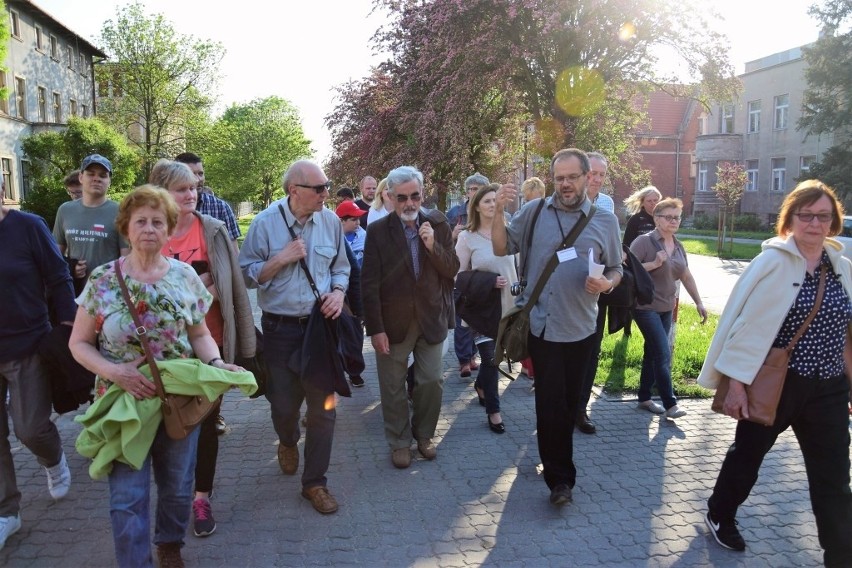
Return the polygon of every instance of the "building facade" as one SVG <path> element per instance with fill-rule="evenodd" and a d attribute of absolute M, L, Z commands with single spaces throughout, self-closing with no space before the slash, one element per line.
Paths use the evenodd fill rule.
<path fill-rule="evenodd" d="M 70 117 L 89 117 L 95 114 L 95 95 L 94 64 L 106 58 L 104 53 L 65 26 L 30 0 L 5 0 L 10 34 L 5 70 L 0 70 L 0 86 L 8 88 L 9 97 L 0 101 L 0 166 L 6 185 L 7 204 L 16 208 L 29 190 L 28 162 L 21 149 L 20 142 L 23 137 L 47 130 L 58 130 L 65 127 Z"/>
<path fill-rule="evenodd" d="M 806 65 L 801 46 L 746 63 L 745 73 L 740 76 L 743 88 L 739 99 L 714 105 L 712 112 L 702 117 L 701 133 L 696 142 L 695 213 L 714 215 L 718 212 L 719 202 L 714 193 L 717 165 L 723 162 L 734 162 L 744 165 L 748 176 L 748 182 L 736 212 L 756 215 L 764 222 L 773 223 L 786 193 L 796 186 L 796 180 L 806 178 L 811 164 L 818 161 L 826 150 L 834 144 L 835 135 L 809 136 L 795 127 L 802 114 L 802 103 L 807 84 L 805 76 Z"/>

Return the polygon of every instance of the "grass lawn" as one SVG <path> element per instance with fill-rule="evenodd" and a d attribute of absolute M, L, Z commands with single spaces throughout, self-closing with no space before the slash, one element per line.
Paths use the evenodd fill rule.
<path fill-rule="evenodd" d="M 695 384 L 702 365 L 718 321 L 717 314 L 709 314 L 706 324 L 701 325 L 696 309 L 690 304 L 681 303 L 679 310 L 674 353 L 672 365 L 672 376 L 675 394 L 680 397 L 708 397 L 713 393 Z M 637 393 L 642 364 L 644 343 L 642 335 L 637 326 L 633 322 L 631 335 L 628 339 L 623 332 L 604 336 L 596 377 L 595 384 L 603 387 L 607 394 L 628 394 Z"/>
<path fill-rule="evenodd" d="M 241 245 L 247 233 L 249 226 L 255 215 L 254 214 L 250 214 L 238 218 L 237 221 L 242 236 L 238 239 L 238 243 Z"/>
<path fill-rule="evenodd" d="M 690 238 L 684 235 L 678 234 L 677 237 L 682 243 L 687 253 L 709 256 L 717 256 L 717 244 L 715 240 L 710 240 L 698 238 Z M 728 245 L 726 242 L 723 252 L 719 257 L 725 259 L 751 260 L 761 252 L 761 244 L 733 243 L 733 247 L 732 252 L 728 252 Z"/>
<path fill-rule="evenodd" d="M 776 236 L 774 232 L 769 230 L 757 232 L 749 231 L 743 231 L 735 230 L 734 237 L 739 238 L 756 239 L 761 241 Z M 678 231 L 678 235 L 699 235 L 716 237 L 719 231 L 715 230 L 699 229 L 687 228 L 682 228 Z"/>

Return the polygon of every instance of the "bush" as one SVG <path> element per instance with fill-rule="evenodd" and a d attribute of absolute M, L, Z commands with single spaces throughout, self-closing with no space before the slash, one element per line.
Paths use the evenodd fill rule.
<path fill-rule="evenodd" d="M 703 230 L 718 230 L 718 217 L 715 215 L 708 215 L 705 213 L 697 213 L 693 219 L 693 228 Z"/>
<path fill-rule="evenodd" d="M 40 185 L 31 189 L 21 203 L 21 209 L 40 216 L 44 218 L 52 231 L 54 224 L 57 211 L 60 205 L 70 199 L 63 186 L 59 189 L 49 187 L 44 185 Z"/>
<path fill-rule="evenodd" d="M 735 232 L 740 231 L 745 231 L 758 232 L 765 231 L 767 228 L 765 223 L 761 219 L 761 218 L 754 214 L 743 214 L 735 216 L 734 230 Z"/>

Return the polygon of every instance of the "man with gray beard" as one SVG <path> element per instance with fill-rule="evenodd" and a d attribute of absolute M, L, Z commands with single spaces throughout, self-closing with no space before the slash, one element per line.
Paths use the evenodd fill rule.
<path fill-rule="evenodd" d="M 539 454 L 543 465 L 543 477 L 551 491 L 550 502 L 559 507 L 571 501 L 577 472 L 573 460 L 573 432 L 582 382 L 590 362 L 600 294 L 610 293 L 621 280 L 622 253 L 616 216 L 606 212 L 594 213 L 571 246 L 558 251 L 559 262 L 547 281 L 531 312 L 528 345 L 536 376 L 535 400 Z M 579 220 L 590 215 L 592 204 L 586 190 L 590 165 L 587 155 L 581 150 L 570 148 L 557 151 L 552 160 L 550 170 L 554 191 L 536 217 L 539 201 L 535 200 L 525 205 L 507 228 L 501 223 L 493 223 L 491 234 L 495 255 L 526 254 L 528 284 L 517 300 L 518 305 L 526 304 L 545 266 Z M 496 217 L 517 197 L 515 185 L 503 185 L 497 193 Z M 595 263 L 604 265 L 604 274 L 598 278 L 589 275 L 590 250 Z M 531 248 L 536 254 L 523 250 L 535 218 Z"/>
<path fill-rule="evenodd" d="M 442 345 L 450 329 L 454 328 L 453 286 L 459 263 L 453 244 L 452 231 L 443 213 L 438 211 L 422 212 L 420 206 L 423 196 L 423 174 L 414 167 L 402 166 L 391 171 L 387 176 L 388 194 L 396 209 L 385 217 L 368 225 L 362 272 L 362 294 L 366 328 L 375 351 L 386 439 L 390 447 L 393 466 L 401 469 L 409 467 L 411 460 L 410 449 L 412 438 L 416 439 L 419 453 L 428 460 L 435 459 L 437 453 L 433 438 L 439 416 L 442 399 Z M 409 403 L 406 385 L 408 356 L 414 354 L 414 387 L 412 395 L 413 414 L 409 415 Z"/>

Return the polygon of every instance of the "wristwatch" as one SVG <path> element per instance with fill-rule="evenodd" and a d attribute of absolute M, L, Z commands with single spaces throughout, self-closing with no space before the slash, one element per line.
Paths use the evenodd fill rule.
<path fill-rule="evenodd" d="M 332 286 L 332 291 L 338 290 L 345 294 L 346 292 L 345 288 L 341 285 L 339 284 Z"/>

